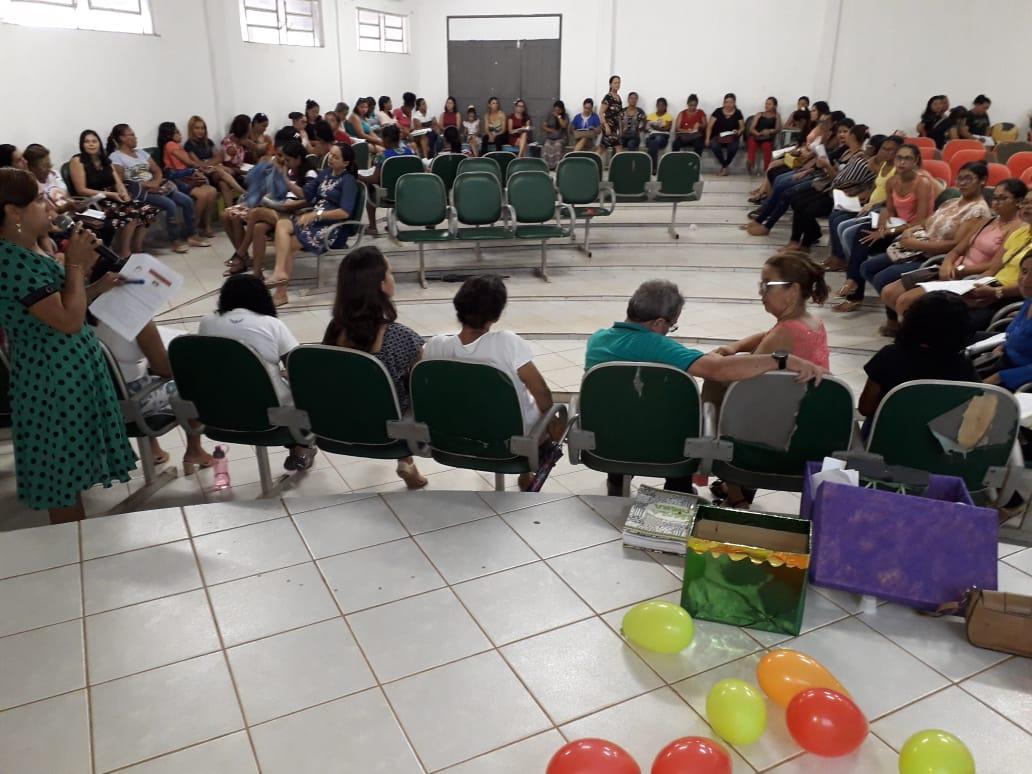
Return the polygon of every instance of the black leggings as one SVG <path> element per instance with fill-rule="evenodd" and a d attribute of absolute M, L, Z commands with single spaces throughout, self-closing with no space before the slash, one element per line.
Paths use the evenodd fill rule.
<path fill-rule="evenodd" d="M 490 141 L 488 135 L 485 134 L 482 138 L 481 147 L 481 156 L 492 150 L 492 145 L 494 146 L 493 150 L 500 151 L 504 150 L 504 146 L 508 143 L 508 137 L 506 134 L 496 135 L 494 142 Z"/>
<path fill-rule="evenodd" d="M 821 238 L 821 228 L 816 218 L 828 216 L 833 208 L 833 200 L 830 191 L 817 191 L 811 188 L 792 196 L 790 202 L 793 212 L 791 241 L 799 243 L 803 248 L 809 248 Z"/>

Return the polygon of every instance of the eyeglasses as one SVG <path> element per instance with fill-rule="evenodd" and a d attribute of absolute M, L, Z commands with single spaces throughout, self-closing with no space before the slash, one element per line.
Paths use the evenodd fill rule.
<path fill-rule="evenodd" d="M 910 161 L 916 161 L 916 157 L 912 155 L 901 154 L 897 153 L 895 157 L 897 160 Z"/>
<path fill-rule="evenodd" d="M 667 318 L 662 318 L 667 322 L 669 327 L 667 333 L 668 335 L 677 331 L 679 326 L 675 323 Z"/>
<path fill-rule="evenodd" d="M 771 287 L 782 286 L 788 286 L 794 283 L 790 281 L 765 281 L 761 280 L 759 283 L 759 291 L 761 295 L 765 295 Z"/>

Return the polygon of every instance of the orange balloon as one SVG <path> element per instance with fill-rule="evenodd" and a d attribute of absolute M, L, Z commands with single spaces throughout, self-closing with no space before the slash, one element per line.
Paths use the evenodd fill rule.
<path fill-rule="evenodd" d="M 763 657 L 757 666 L 757 677 L 759 685 L 771 701 L 781 707 L 785 708 L 798 693 L 813 688 L 826 688 L 837 692 L 848 697 L 849 693 L 825 667 L 814 659 L 802 653 L 787 649 L 775 649 Z"/>

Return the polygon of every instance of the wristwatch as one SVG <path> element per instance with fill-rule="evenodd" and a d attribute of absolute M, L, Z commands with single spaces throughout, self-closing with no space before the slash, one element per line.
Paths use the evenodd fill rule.
<path fill-rule="evenodd" d="M 779 371 L 786 370 L 789 354 L 787 351 L 774 351 L 771 356 L 777 362 Z"/>

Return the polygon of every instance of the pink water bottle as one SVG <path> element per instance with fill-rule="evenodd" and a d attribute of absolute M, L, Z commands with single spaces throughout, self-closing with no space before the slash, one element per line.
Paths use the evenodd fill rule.
<path fill-rule="evenodd" d="M 222 490 L 230 487 L 230 476 L 228 466 L 228 459 L 227 450 L 224 445 L 218 444 L 213 453 L 214 486 L 215 490 Z"/>

